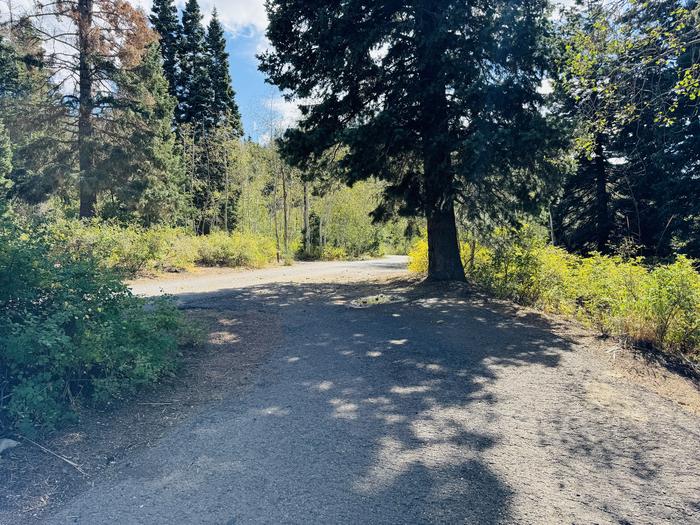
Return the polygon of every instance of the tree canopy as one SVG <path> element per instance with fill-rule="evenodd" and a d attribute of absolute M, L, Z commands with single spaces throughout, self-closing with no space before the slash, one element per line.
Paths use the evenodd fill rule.
<path fill-rule="evenodd" d="M 273 0 L 267 4 L 270 23 L 267 35 L 274 48 L 261 56 L 261 68 L 291 99 L 299 102 L 303 114 L 298 127 L 284 135 L 283 151 L 289 160 L 302 166 L 332 151 L 343 152 L 338 162 L 343 179 L 351 183 L 375 176 L 388 182 L 384 203 L 375 213 L 379 219 L 393 209 L 405 215 L 422 214 L 427 218 L 429 245 L 429 275 L 435 279 L 462 279 L 463 271 L 458 252 L 454 213 L 455 199 L 480 211 L 513 204 L 513 195 L 527 196 L 537 158 L 549 129 L 541 110 L 543 99 L 538 90 L 549 64 L 545 42 L 548 31 L 546 0 L 461 2 L 453 0 L 384 2 Z"/>

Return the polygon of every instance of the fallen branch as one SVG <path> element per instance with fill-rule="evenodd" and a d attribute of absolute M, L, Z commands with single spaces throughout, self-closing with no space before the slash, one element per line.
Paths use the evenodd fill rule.
<path fill-rule="evenodd" d="M 75 468 L 79 472 L 83 475 L 87 477 L 87 474 L 79 465 L 65 457 L 41 445 L 26 437 L 21 436 L 22 439 L 37 447 L 43 451 L 54 456 L 59 459 Z"/>

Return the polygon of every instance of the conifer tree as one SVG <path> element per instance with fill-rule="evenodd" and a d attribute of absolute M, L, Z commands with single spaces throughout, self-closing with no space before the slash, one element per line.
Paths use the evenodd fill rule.
<path fill-rule="evenodd" d="M 148 27 L 146 18 L 142 12 L 126 0 L 62 0 L 48 3 L 37 2 L 34 11 L 22 17 L 21 24 L 53 18 L 62 27 L 60 31 L 41 31 L 37 33 L 49 51 L 45 54 L 44 59 L 54 78 L 71 79 L 63 83 L 64 93 L 63 99 L 74 120 L 70 133 L 77 159 L 81 218 L 91 218 L 97 214 L 98 187 L 102 184 L 95 170 L 97 149 L 105 137 L 98 137 L 96 131 L 101 125 L 101 121 L 111 118 L 114 99 L 114 74 L 121 69 L 129 68 L 138 63 L 149 44 L 157 37 Z"/>
<path fill-rule="evenodd" d="M 197 137 L 201 136 L 215 124 L 215 117 L 212 110 L 212 102 L 215 96 L 210 73 L 212 66 L 211 58 L 206 45 L 205 32 L 202 22 L 202 14 L 197 0 L 188 0 L 182 15 L 183 36 L 180 54 L 180 70 L 182 91 L 180 95 L 179 122 L 191 124 Z"/>
<path fill-rule="evenodd" d="M 76 186 L 75 173 L 75 153 L 70 113 L 65 106 L 62 92 L 52 80 L 52 71 L 45 66 L 46 58 L 39 36 L 30 23 L 24 21 L 11 28 L 0 41 L 0 114 L 11 143 L 13 158 L 12 169 L 8 176 L 12 184 L 10 195 L 30 203 L 42 202 L 51 194 L 62 192 L 64 196 L 73 192 Z"/>
<path fill-rule="evenodd" d="M 154 30 L 160 35 L 160 48 L 163 59 L 163 68 L 165 77 L 168 81 L 170 94 L 174 96 L 178 96 L 179 78 L 179 52 L 181 44 L 182 30 L 176 7 L 173 0 L 153 0 L 152 13 L 149 18 Z"/>
<path fill-rule="evenodd" d="M 229 54 L 226 50 L 226 42 L 223 28 L 218 18 L 217 11 L 214 10 L 206 35 L 207 46 L 211 62 L 210 74 L 212 86 L 214 91 L 213 110 L 216 116 L 216 123 L 229 126 L 232 132 L 239 138 L 243 135 L 240 113 L 236 102 L 230 74 Z"/>
<path fill-rule="evenodd" d="M 582 252 L 633 251 L 641 255 L 666 256 L 681 248 L 694 257 L 700 252 L 698 214 L 700 198 L 700 184 L 694 173 L 699 157 L 697 144 L 700 83 L 697 79 L 700 66 L 698 45 L 697 4 L 683 0 L 659 0 L 655 2 L 610 2 L 590 0 L 585 7 L 567 10 L 560 25 L 561 61 L 556 89 L 561 104 L 553 110 L 572 124 L 573 147 L 577 162 L 577 169 L 564 180 L 562 196 L 555 210 L 559 229 L 557 237 L 570 249 Z"/>
<path fill-rule="evenodd" d="M 458 246 L 454 206 L 457 198 L 467 207 L 477 205 L 487 210 L 509 206 L 521 196 L 533 193 L 528 187 L 534 176 L 533 164 L 548 132 L 538 89 L 549 61 L 544 46 L 548 23 L 547 0 L 419 0 L 347 2 L 339 0 L 269 0 L 267 6 L 270 23 L 267 35 L 274 48 L 261 57 L 261 67 L 271 81 L 301 104 L 302 116 L 298 129 L 288 132 L 282 147 L 287 158 L 302 165 L 336 148 L 346 153 L 338 164 L 347 183 L 378 176 L 388 182 L 384 207 L 377 210 L 377 217 L 385 216 L 391 207 L 406 215 L 423 214 L 427 219 L 429 254 L 429 277 L 436 280 L 465 279 Z"/>
<path fill-rule="evenodd" d="M 115 217 L 126 220 L 135 220 L 146 226 L 162 223 L 169 224 L 181 224 L 186 222 L 190 215 L 190 204 L 186 190 L 184 166 L 172 127 L 172 123 L 176 102 L 175 98 L 170 95 L 168 82 L 164 76 L 161 57 L 157 45 L 152 45 L 145 54 L 141 63 L 133 69 L 121 71 L 116 80 L 119 86 L 118 97 L 125 102 L 119 116 L 111 121 L 107 132 L 113 139 L 103 147 L 104 153 L 98 166 L 110 183 L 104 190 L 111 198 L 106 198 L 102 208 L 102 217 Z"/>

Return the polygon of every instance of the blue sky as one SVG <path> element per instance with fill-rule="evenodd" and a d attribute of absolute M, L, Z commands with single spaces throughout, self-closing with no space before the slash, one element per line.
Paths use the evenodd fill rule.
<path fill-rule="evenodd" d="M 231 74 L 238 104 L 242 114 L 245 133 L 257 140 L 266 131 L 264 122 L 269 116 L 269 107 L 272 98 L 279 94 L 275 87 L 264 82 L 265 77 L 258 69 L 258 62 L 255 56 L 258 51 L 259 39 L 251 28 L 250 30 L 228 35 L 228 49 L 231 59 Z"/>

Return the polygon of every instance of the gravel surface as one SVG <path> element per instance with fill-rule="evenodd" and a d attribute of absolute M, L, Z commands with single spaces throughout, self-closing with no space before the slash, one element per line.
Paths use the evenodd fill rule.
<path fill-rule="evenodd" d="M 133 284 L 135 291 L 148 295 L 164 292 L 175 294 L 183 307 L 222 310 L 233 319 L 261 311 L 260 333 L 275 323 L 267 342 L 269 355 L 248 390 L 228 397 L 179 425 L 151 448 L 137 454 L 45 521 L 52 524 L 302 524 L 539 523 L 700 524 L 700 417 L 616 372 L 588 337 L 573 337 L 566 327 L 530 312 L 443 292 L 437 288 L 414 286 L 388 278 L 403 275 L 404 258 L 389 259 L 349 263 L 313 263 L 249 273 L 219 273 Z"/>

